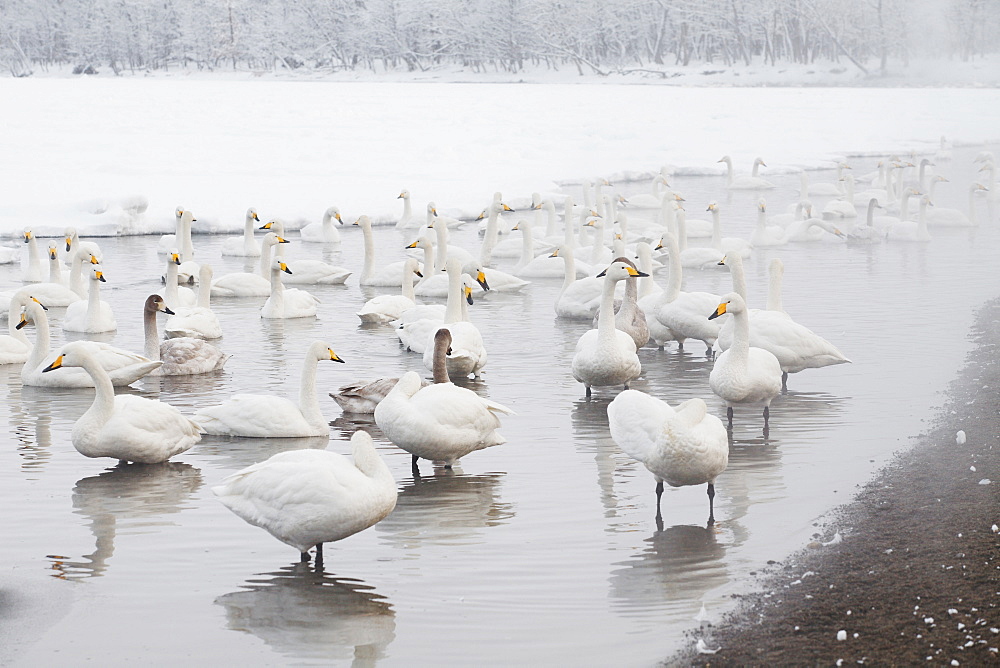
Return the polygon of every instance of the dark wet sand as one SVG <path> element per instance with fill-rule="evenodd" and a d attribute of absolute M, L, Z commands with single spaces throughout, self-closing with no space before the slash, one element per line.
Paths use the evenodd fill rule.
<path fill-rule="evenodd" d="M 969 666 L 1000 665 L 1000 534 L 994 528 L 1000 521 L 1000 302 L 995 300 L 983 306 L 971 333 L 975 347 L 949 390 L 948 403 L 914 445 L 864 487 L 852 503 L 835 511 L 812 545 L 760 575 L 760 591 L 741 597 L 739 608 L 720 622 L 694 633 L 688 649 L 666 661 L 664 665 L 745 666 L 798 665 L 892 665 Z M 716 654 L 700 653 L 695 644 L 700 637 Z M 967 437 L 965 445 L 956 444 L 956 432 L 963 429 Z M 828 545 L 836 532 L 843 541 Z"/>

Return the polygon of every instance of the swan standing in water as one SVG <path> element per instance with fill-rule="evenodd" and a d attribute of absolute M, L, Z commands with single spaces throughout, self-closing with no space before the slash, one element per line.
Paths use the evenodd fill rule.
<path fill-rule="evenodd" d="M 715 311 L 708 316 L 710 320 L 730 312 L 735 321 L 732 345 L 717 358 L 709 377 L 709 384 L 714 393 L 727 402 L 728 429 L 732 429 L 733 403 L 763 403 L 764 429 L 769 429 L 769 406 L 772 400 L 780 394 L 782 373 L 779 361 L 772 353 L 764 349 L 750 346 L 750 325 L 745 300 L 737 293 L 733 292 L 723 296 Z"/>
<path fill-rule="evenodd" d="M 177 278 L 178 267 L 181 263 L 179 251 L 173 250 L 167 256 L 167 264 L 165 273 L 164 300 L 169 307 L 176 309 L 183 307 L 195 306 L 197 302 L 197 297 L 193 290 L 187 287 L 178 285 Z"/>
<path fill-rule="evenodd" d="M 627 390 L 630 382 L 641 374 L 641 365 L 637 355 L 635 342 L 629 334 L 616 329 L 613 308 L 616 283 L 629 277 L 643 277 L 648 275 L 640 272 L 625 262 L 615 261 L 597 277 L 604 277 L 604 282 L 598 327 L 583 334 L 577 343 L 572 363 L 572 372 L 575 379 L 585 385 L 586 396 L 590 397 L 592 387 L 623 385 Z"/>
<path fill-rule="evenodd" d="M 261 253 L 260 246 L 254 236 L 254 232 L 259 219 L 256 209 L 251 207 L 246 210 L 244 230 L 242 237 L 231 237 L 223 240 L 221 250 L 222 255 L 227 256 L 252 257 L 259 257 Z"/>
<path fill-rule="evenodd" d="M 581 278 L 575 278 L 577 271 L 574 250 L 571 245 L 565 245 L 558 248 L 552 253 L 551 257 L 562 257 L 564 262 L 564 282 L 554 305 L 557 317 L 577 319 L 592 319 L 596 314 L 601 304 L 604 282 L 592 276 L 588 276 Z"/>
<path fill-rule="evenodd" d="M 325 211 L 321 222 L 313 222 L 301 228 L 300 232 L 301 240 L 305 242 L 328 243 L 340 243 L 341 239 L 340 233 L 332 221 L 336 220 L 340 225 L 344 224 L 338 207 L 332 206 Z"/>
<path fill-rule="evenodd" d="M 638 304 L 638 278 L 629 276 L 626 280 L 626 286 L 623 298 L 614 300 L 614 308 L 615 314 L 614 321 L 616 329 L 624 332 L 632 338 L 637 350 L 646 345 L 650 338 L 650 333 L 646 318 L 646 314 Z M 623 262 L 635 269 L 636 265 L 630 260 L 624 257 L 615 258 L 615 262 Z M 593 320 L 593 327 L 598 328 L 600 317 L 600 306 Z M 647 279 L 651 278 L 647 271 L 638 272 Z"/>
<path fill-rule="evenodd" d="M 376 450 L 371 435 L 359 429 L 351 437 L 352 459 L 327 450 L 305 449 L 279 453 L 264 461 L 246 468 L 226 478 L 211 490 L 227 508 L 249 524 L 262 528 L 279 540 L 299 550 L 302 562 L 309 562 L 309 549 L 316 548 L 315 567 L 323 567 L 323 544 L 341 540 L 374 525 L 388 515 L 396 505 L 397 487 L 390 471 Z"/>
<path fill-rule="evenodd" d="M 201 439 L 201 430 L 198 424 L 185 416 L 173 406 L 162 402 L 129 394 L 115 395 L 112 380 L 97 359 L 99 345 L 85 340 L 65 344 L 56 359 L 41 371 L 50 372 L 66 367 L 82 368 L 91 378 L 97 390 L 93 404 L 75 423 L 71 435 L 73 446 L 86 457 L 111 457 L 123 462 L 150 464 L 163 462 L 175 455 L 185 452 Z"/>
<path fill-rule="evenodd" d="M 727 187 L 730 189 L 771 189 L 776 185 L 758 175 L 760 166 L 767 166 L 760 157 L 756 158 L 753 165 L 752 175 L 748 176 L 745 175 L 735 176 L 731 157 L 727 155 L 721 158 L 718 162 L 724 162 L 727 166 Z"/>
<path fill-rule="evenodd" d="M 417 373 L 410 371 L 403 375 L 374 411 L 375 422 L 390 441 L 412 455 L 412 466 L 416 473 L 418 458 L 427 459 L 450 468 L 461 458 L 472 452 L 507 442 L 497 430 L 500 426 L 499 414 L 515 415 L 512 410 L 498 403 L 483 398 L 472 391 L 447 382 L 423 386 Z"/>
<path fill-rule="evenodd" d="M 220 405 L 203 408 L 197 412 L 194 418 L 209 434 L 259 438 L 274 437 L 290 438 L 329 435 L 330 427 L 320 408 L 316 391 L 316 377 L 318 362 L 328 360 L 343 362 L 325 342 L 317 341 L 310 345 L 304 359 L 299 399 L 298 403 L 276 395 L 242 394 L 235 395 Z"/>
<path fill-rule="evenodd" d="M 22 328 L 30 322 L 34 324 L 36 329 L 36 339 L 20 372 L 22 384 L 29 386 L 58 387 L 73 388 L 94 387 L 94 380 L 84 371 L 73 368 L 64 373 L 52 375 L 43 373 L 43 369 L 56 358 L 50 352 L 50 331 L 48 319 L 43 306 L 34 300 L 26 300 L 17 327 Z M 126 385 L 148 374 L 160 366 L 160 362 L 102 343 L 95 343 L 92 352 L 98 362 L 109 374 L 113 385 Z"/>
<path fill-rule="evenodd" d="M 444 320 L 438 329 L 443 328 L 448 330 L 452 336 L 451 347 L 452 351 L 447 360 L 448 371 L 452 374 L 467 377 L 471 374 L 478 378 L 482 369 L 486 365 L 488 357 L 480 330 L 469 320 L 467 305 L 471 303 L 471 292 L 465 295 L 465 301 L 460 297 L 463 286 L 463 277 L 462 268 L 457 260 L 449 259 L 446 268 L 449 285 L 448 298 Z M 434 367 L 434 333 L 432 332 L 425 343 L 423 357 L 424 366 L 432 371 Z"/>
<path fill-rule="evenodd" d="M 63 321 L 63 330 L 73 332 L 81 332 L 90 334 L 117 331 L 117 325 L 110 304 L 100 299 L 100 283 L 107 282 L 102 271 L 96 267 L 91 270 L 91 285 L 87 302 L 81 300 L 70 304 L 66 311 Z"/>
<path fill-rule="evenodd" d="M 705 292 L 685 292 L 681 290 L 682 280 L 682 270 L 679 258 L 679 251 L 676 239 L 673 235 L 668 233 L 663 238 L 667 242 L 669 261 L 669 272 L 668 283 L 662 303 L 655 315 L 658 321 L 669 330 L 678 343 L 679 349 L 683 349 L 684 341 L 690 338 L 702 341 L 706 346 L 706 354 L 711 356 L 713 347 L 718 337 L 721 324 L 709 321 L 705 314 L 719 302 L 719 296 Z"/>
<path fill-rule="evenodd" d="M 149 375 L 192 375 L 221 370 L 230 356 L 222 353 L 219 349 L 200 338 L 186 337 L 170 338 L 163 342 L 159 341 L 156 323 L 156 313 L 161 312 L 169 315 L 173 314 L 160 296 L 155 294 L 148 296 L 143 308 L 145 344 L 144 351 L 146 357 L 153 361 L 163 361 L 162 365 Z"/>
<path fill-rule="evenodd" d="M 271 293 L 270 271 L 271 265 L 272 248 L 277 244 L 284 244 L 289 242 L 276 234 L 269 232 L 264 236 L 261 246 L 259 273 L 237 272 L 226 274 L 213 281 L 211 287 L 211 297 L 268 297 Z M 168 293 L 168 305 L 170 304 Z"/>
<path fill-rule="evenodd" d="M 665 402 L 636 390 L 626 390 L 618 395 L 607 407 L 610 432 L 613 440 L 626 453 L 646 466 L 656 479 L 657 520 L 662 519 L 660 505 L 664 482 L 674 487 L 706 484 L 710 505 L 709 523 L 714 523 L 714 481 L 725 469 L 728 463 L 729 443 L 726 429 L 718 418 L 707 413 L 707 406 L 701 398 L 690 399 L 673 408 Z"/>

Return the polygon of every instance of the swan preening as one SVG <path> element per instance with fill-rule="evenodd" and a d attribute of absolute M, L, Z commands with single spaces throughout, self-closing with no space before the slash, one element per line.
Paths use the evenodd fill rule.
<path fill-rule="evenodd" d="M 724 471 L 728 463 L 729 445 L 727 431 L 718 418 L 708 413 L 706 403 L 698 397 L 683 402 L 675 408 L 656 398 L 635 390 L 624 390 L 607 407 L 611 437 L 622 450 L 645 465 L 656 478 L 657 519 L 661 518 L 660 505 L 664 482 L 674 487 L 706 484 L 710 505 L 709 523 L 714 522 L 714 480 Z"/>
<path fill-rule="evenodd" d="M 315 565 L 323 566 L 323 543 L 338 541 L 374 525 L 395 509 L 397 488 L 391 473 L 375 448 L 373 440 L 367 432 L 359 430 L 351 436 L 352 458 L 325 450 L 306 449 L 280 453 L 229 476 L 211 490 L 226 507 L 249 524 L 263 528 L 274 537 L 298 550 L 302 561 L 309 561 L 308 550 L 316 548 Z"/>

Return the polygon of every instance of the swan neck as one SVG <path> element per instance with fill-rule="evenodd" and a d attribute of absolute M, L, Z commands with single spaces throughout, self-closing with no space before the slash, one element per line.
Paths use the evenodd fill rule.
<path fill-rule="evenodd" d="M 270 243 L 263 243 L 261 250 L 259 273 L 263 278 L 270 280 L 271 263 L 272 247 L 276 244 Z"/>
<path fill-rule="evenodd" d="M 768 291 L 767 296 L 766 310 L 782 312 L 784 311 L 782 303 L 782 288 L 783 272 L 780 270 L 772 270 L 770 276 Z"/>
<path fill-rule="evenodd" d="M 373 278 L 375 269 L 375 252 L 373 234 L 371 225 L 363 224 L 362 229 L 364 249 L 364 261 L 361 279 L 362 283 L 368 282 Z M 405 199 L 406 205 L 408 205 L 409 200 Z"/>
<path fill-rule="evenodd" d="M 602 342 L 608 342 L 612 341 L 615 335 L 615 325 L 614 296 L 616 281 L 605 275 L 600 311 L 598 318 L 598 339 Z"/>
<path fill-rule="evenodd" d="M 413 280 L 414 273 L 413 270 L 413 266 L 408 263 L 404 263 L 404 274 L 402 279 L 401 290 L 402 296 L 408 299 L 412 302 L 415 302 L 415 296 Z"/>
<path fill-rule="evenodd" d="M 169 307 L 179 307 L 178 286 L 178 267 L 172 260 L 168 259 L 165 277 L 165 301 Z"/>
<path fill-rule="evenodd" d="M 747 311 L 744 309 L 736 313 L 732 313 L 734 325 L 733 341 L 731 346 L 728 350 L 728 354 L 729 358 L 745 365 L 749 355 L 749 319 Z"/>
<path fill-rule="evenodd" d="M 326 423 L 319 405 L 316 388 L 316 380 L 318 363 L 317 356 L 311 346 L 303 364 L 299 397 L 299 407 L 307 422 L 318 425 Z"/>
<path fill-rule="evenodd" d="M 160 356 L 158 334 L 156 323 L 156 311 L 151 309 L 144 309 L 144 356 L 152 361 L 156 361 L 160 360 Z"/>
<path fill-rule="evenodd" d="M 731 277 L 733 286 L 733 291 L 737 293 L 746 301 L 747 299 L 747 285 L 744 267 L 740 261 L 731 259 L 726 261 L 730 266 Z"/>
<path fill-rule="evenodd" d="M 721 251 L 721 228 L 720 213 L 717 208 L 712 210 L 712 222 L 713 228 L 711 245 L 717 250 Z"/>
<path fill-rule="evenodd" d="M 35 342 L 31 349 L 29 359 L 25 364 L 24 371 L 37 369 L 50 351 L 50 328 L 47 316 L 41 308 L 33 309 L 32 320 L 36 331 Z M 12 322 L 14 319 L 11 313 L 9 316 Z"/>
<path fill-rule="evenodd" d="M 499 212 L 498 208 L 494 205 L 490 209 L 483 241 L 481 248 L 480 262 L 484 267 L 489 265 L 492 259 L 492 252 L 497 242 L 498 230 L 498 220 Z"/>
<path fill-rule="evenodd" d="M 254 249 L 254 219 L 248 216 L 245 221 L 243 237 L 244 243 L 244 250 L 245 254 L 251 253 Z"/>
<path fill-rule="evenodd" d="M 91 280 L 92 284 L 89 292 L 87 314 L 86 320 L 88 329 L 92 329 L 96 326 L 100 311 L 101 305 L 99 280 Z"/>
<path fill-rule="evenodd" d="M 189 261 L 193 260 L 193 254 L 192 231 L 190 222 L 184 222 L 182 218 L 183 234 L 182 239 L 183 243 L 181 251 L 182 261 Z"/>
<path fill-rule="evenodd" d="M 434 226 L 436 237 L 437 250 L 436 257 L 436 270 L 440 271 L 444 269 L 447 261 L 448 249 L 448 231 L 446 225 L 440 222 Z"/>
<path fill-rule="evenodd" d="M 462 321 L 462 278 L 460 273 L 453 271 L 448 271 L 448 290 L 444 323 L 447 324 Z"/>
<path fill-rule="evenodd" d="M 547 218 L 546 233 L 546 237 L 553 237 L 557 232 L 557 227 L 555 210 L 554 205 L 547 201 L 543 208 L 545 209 Z"/>
<path fill-rule="evenodd" d="M 680 261 L 680 254 L 678 246 L 674 238 L 668 239 L 668 259 L 669 263 L 668 272 L 668 278 L 666 291 L 666 301 L 671 302 L 675 300 L 679 295 L 681 291 L 682 281 L 682 269 Z"/>
<path fill-rule="evenodd" d="M 447 368 L 447 355 L 448 343 L 446 339 L 439 339 L 435 338 L 433 357 L 433 366 L 432 370 L 434 383 L 451 383 Z"/>
<path fill-rule="evenodd" d="M 675 218 L 677 229 L 677 240 L 679 249 L 683 252 L 687 247 L 686 218 L 686 213 L 683 209 L 676 212 Z"/>
<path fill-rule="evenodd" d="M 575 259 L 574 254 L 571 248 L 566 247 L 560 250 L 560 254 L 563 258 L 565 275 L 562 287 L 562 291 L 564 291 L 576 280 Z"/>
<path fill-rule="evenodd" d="M 522 236 L 522 251 L 521 258 L 518 264 L 520 268 L 528 264 L 534 257 L 534 244 L 530 226 L 525 225 L 520 228 Z"/>
<path fill-rule="evenodd" d="M 82 422 L 91 419 L 103 424 L 114 412 L 115 395 L 112 382 L 108 373 L 93 356 L 85 352 L 81 357 L 81 366 L 91 377 L 95 385 L 96 391 L 94 402 L 79 420 Z"/>

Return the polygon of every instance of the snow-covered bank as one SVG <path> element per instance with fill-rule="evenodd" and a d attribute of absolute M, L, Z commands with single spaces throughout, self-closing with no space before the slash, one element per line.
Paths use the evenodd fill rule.
<path fill-rule="evenodd" d="M 329 205 L 338 205 L 348 221 L 363 212 L 384 220 L 400 215 L 399 190 L 410 189 L 417 210 L 430 200 L 447 214 L 476 215 L 497 189 L 512 198 L 555 189 L 557 183 L 595 176 L 642 176 L 668 163 L 686 171 L 722 172 L 717 158 L 729 153 L 744 172 L 759 154 L 773 171 L 825 166 L 843 153 L 934 151 L 942 135 L 960 145 L 997 139 L 1000 89 L 756 88 L 686 88 L 674 86 L 465 84 L 149 78 L 2 79 L 4 98 L 17 101 L 0 111 L 7 134 L 0 167 L 6 197 L 0 202 L 0 233 L 10 237 L 29 224 L 40 234 L 59 234 L 71 224 L 88 234 L 149 233 L 172 230 L 174 208 L 180 204 L 197 212 L 201 231 L 241 230 L 245 208 L 255 205 L 263 217 L 281 216 L 294 224 L 318 219 Z M 128 216 L 121 200 L 144 197 L 150 206 L 143 212 Z"/>

